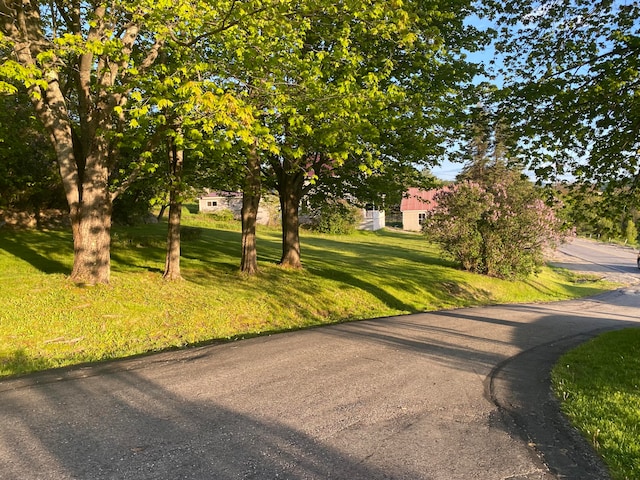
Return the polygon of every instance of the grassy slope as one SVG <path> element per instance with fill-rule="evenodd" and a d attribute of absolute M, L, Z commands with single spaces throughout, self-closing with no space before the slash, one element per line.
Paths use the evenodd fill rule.
<path fill-rule="evenodd" d="M 563 410 L 574 424 L 592 443 L 609 467 L 614 480 L 640 479 L 640 329 L 632 329 L 607 333 L 566 354 L 559 360 L 551 375 L 555 392 L 563 402 Z"/>
<path fill-rule="evenodd" d="M 547 270 L 525 282 L 509 282 L 460 272 L 419 235 L 384 232 L 361 232 L 352 236 L 327 236 L 302 233 L 303 271 L 288 271 L 275 266 L 280 254 L 280 230 L 264 228 L 259 231 L 258 246 L 261 275 L 251 279 L 239 274 L 240 231 L 237 224 L 216 224 L 208 216 L 190 215 L 185 219 L 182 268 L 185 282 L 168 283 L 161 280 L 166 224 L 114 230 L 112 254 L 112 284 L 85 289 L 71 285 L 64 276 L 71 270 L 72 244 L 69 232 L 0 231 L 0 377 L 53 367 L 124 356 L 186 345 L 363 318 L 494 303 L 550 301 L 597 293 L 610 286 L 590 282 L 575 283 L 560 272 Z"/>

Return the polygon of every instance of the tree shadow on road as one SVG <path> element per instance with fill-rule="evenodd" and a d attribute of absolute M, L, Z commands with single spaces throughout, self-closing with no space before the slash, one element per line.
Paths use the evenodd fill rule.
<path fill-rule="evenodd" d="M 186 396 L 172 391 L 134 371 L 102 375 L 100 380 L 89 378 L 72 378 L 41 385 L 28 396 L 21 387 L 0 392 L 3 428 L 0 434 L 0 470 L 4 479 L 40 478 L 43 472 L 46 478 L 103 479 L 123 478 L 150 479 L 325 479 L 329 478 L 374 479 L 388 478 L 383 472 L 362 464 L 359 460 L 326 445 L 321 440 L 294 428 L 264 412 L 248 413 L 211 401 L 206 392 L 214 385 L 192 385 L 197 390 Z"/>
<path fill-rule="evenodd" d="M 472 406 L 494 402 L 500 421 L 475 416 L 472 423 L 457 431 L 464 433 L 486 421 L 485 429 L 506 431 L 501 437 L 518 437 L 561 478 L 587 480 L 607 478 L 591 448 L 564 422 L 549 388 L 549 369 L 565 349 L 607 329 L 633 325 L 639 297 L 631 292 L 614 292 L 591 299 L 546 305 L 503 306 L 435 312 L 362 321 L 231 344 L 208 347 L 83 368 L 68 369 L 0 382 L 0 413 L 4 419 L 0 440 L 0 469 L 4 478 L 36 478 L 46 471 L 48 478 L 224 479 L 253 478 L 327 479 L 444 478 L 407 461 L 400 468 L 370 461 L 374 447 L 382 457 L 386 452 L 377 442 L 372 446 L 360 442 L 361 435 L 379 439 L 363 426 L 364 406 L 377 408 L 400 420 L 378 434 L 387 439 L 409 427 L 413 436 L 424 436 L 395 454 L 401 456 L 413 446 L 423 458 L 435 453 L 421 449 L 434 423 L 419 424 L 421 420 L 432 415 L 436 425 L 448 434 L 446 421 L 471 421 L 446 410 L 431 410 L 432 397 L 438 393 L 438 381 L 452 389 L 443 405 L 463 404 L 466 395 L 475 395 Z M 462 462 L 465 453 L 463 445 L 453 445 L 441 462 Z M 310 411 L 326 407 L 328 418 L 306 422 Z M 478 466 L 478 478 L 497 478 L 495 471 Z M 262 367 L 264 358 L 273 359 L 278 371 L 265 371 Z M 385 404 L 369 403 L 381 393 Z M 421 398 L 405 398 L 407 391 Z M 180 388 L 171 385 L 180 377 Z"/>

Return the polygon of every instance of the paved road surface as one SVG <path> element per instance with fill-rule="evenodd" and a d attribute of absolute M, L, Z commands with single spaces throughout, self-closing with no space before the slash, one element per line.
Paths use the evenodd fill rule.
<path fill-rule="evenodd" d="M 374 479 L 495 480 L 601 479 L 607 476 L 591 452 L 561 418 L 548 389 L 547 371 L 561 352 L 603 330 L 638 324 L 640 287 L 633 285 L 597 298 L 544 305 L 501 306 L 437 312 L 364 321 L 81 368 L 56 371 L 0 383 L 0 479 Z"/>
<path fill-rule="evenodd" d="M 640 271 L 637 267 L 637 256 L 638 250 L 630 247 L 613 244 L 601 243 L 585 239 L 576 238 L 569 243 L 561 246 L 553 257 L 556 265 L 579 271 L 583 271 L 604 277 L 610 280 L 627 284 L 640 284 Z"/>

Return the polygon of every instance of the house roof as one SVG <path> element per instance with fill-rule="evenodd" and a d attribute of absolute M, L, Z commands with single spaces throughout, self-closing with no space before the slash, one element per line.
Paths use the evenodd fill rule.
<path fill-rule="evenodd" d="M 400 210 L 403 211 L 431 211 L 437 204 L 434 199 L 434 196 L 441 190 L 437 189 L 427 190 L 427 191 L 412 187 L 408 189 L 408 190 L 402 198 Z"/>
<path fill-rule="evenodd" d="M 240 192 L 233 192 L 217 191 L 213 191 L 199 197 L 200 198 L 242 198 L 242 193 Z"/>

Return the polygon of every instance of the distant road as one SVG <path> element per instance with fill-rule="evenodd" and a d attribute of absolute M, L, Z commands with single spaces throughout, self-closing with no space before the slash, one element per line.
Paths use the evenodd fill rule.
<path fill-rule="evenodd" d="M 561 246 L 553 256 L 552 264 L 568 269 L 601 275 L 609 280 L 631 285 L 640 283 L 640 271 L 637 267 L 637 256 L 638 250 L 630 247 L 593 241 L 587 239 L 577 238 L 571 242 Z"/>

